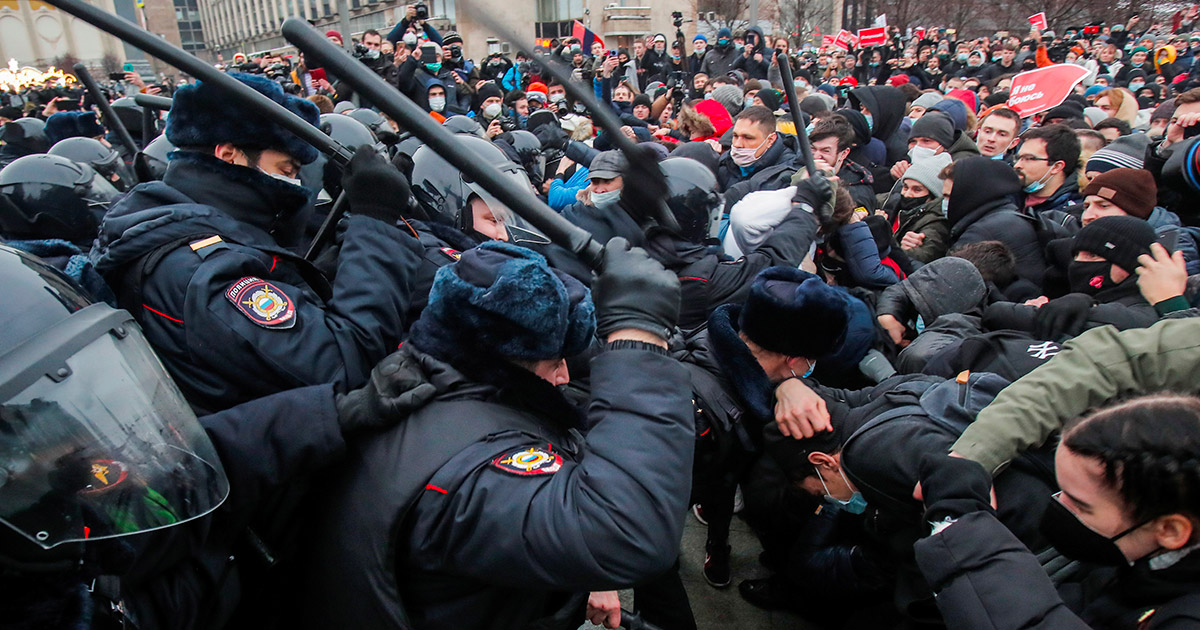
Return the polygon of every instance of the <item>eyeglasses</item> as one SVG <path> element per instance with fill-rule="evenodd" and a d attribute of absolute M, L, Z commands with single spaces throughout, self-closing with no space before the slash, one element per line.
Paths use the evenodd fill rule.
<path fill-rule="evenodd" d="M 1047 157 L 1040 157 L 1029 155 L 1018 155 L 1015 161 L 1019 163 L 1020 162 L 1028 162 L 1041 161 L 1050 162 L 1050 159 Z"/>

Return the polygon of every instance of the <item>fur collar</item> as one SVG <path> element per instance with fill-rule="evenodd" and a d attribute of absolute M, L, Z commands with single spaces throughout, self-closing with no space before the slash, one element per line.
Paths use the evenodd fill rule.
<path fill-rule="evenodd" d="M 715 308 L 709 319 L 708 328 L 709 346 L 722 373 L 748 411 L 764 421 L 774 418 L 773 404 L 776 386 L 771 382 L 746 345 L 738 335 L 739 330 L 737 322 L 742 306 L 730 304 Z"/>

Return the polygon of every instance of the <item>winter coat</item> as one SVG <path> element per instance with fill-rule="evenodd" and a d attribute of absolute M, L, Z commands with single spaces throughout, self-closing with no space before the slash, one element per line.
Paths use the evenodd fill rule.
<path fill-rule="evenodd" d="M 710 78 L 727 75 L 736 60 L 742 54 L 732 44 L 723 49 L 714 43 L 707 48 L 699 70 L 709 76 Z"/>
<path fill-rule="evenodd" d="M 1158 313 L 1142 297 L 1136 285 L 1136 277 L 1131 277 L 1120 284 L 1104 291 L 1094 297 L 1095 303 L 1089 311 L 1084 329 L 1110 325 L 1120 330 L 1148 327 L 1158 321 Z M 1036 318 L 1038 307 L 1012 302 L 998 302 L 989 306 L 984 313 L 983 324 L 990 330 L 1017 330 L 1033 334 L 1036 329 Z"/>
<path fill-rule="evenodd" d="M 1066 211 L 1071 205 L 1084 201 L 1080 193 L 1077 178 L 1072 173 L 1052 195 L 1033 205 L 1026 205 L 1025 209 L 1035 215 L 1041 213 L 1051 211 Z"/>
<path fill-rule="evenodd" d="M 294 187 L 206 155 L 176 152 L 162 181 L 139 185 L 109 210 L 90 257 L 117 294 L 118 302 L 134 313 L 157 354 L 192 405 L 212 412 L 276 392 L 314 384 L 333 383 L 341 392 L 363 384 L 371 368 L 403 339 L 411 296 L 411 281 L 422 251 L 417 239 L 395 227 L 363 215 L 349 216 L 333 282 L 286 246 L 297 246 L 282 226 L 304 226 L 297 215 L 306 200 L 290 206 L 282 200 Z"/>
<path fill-rule="evenodd" d="M 838 230 L 838 252 L 845 263 L 852 286 L 858 286 L 870 289 L 881 289 L 896 283 L 901 279 L 896 270 L 882 263 L 879 247 L 866 221 L 857 221 L 840 226 Z"/>
<path fill-rule="evenodd" d="M 928 361 L 944 349 L 957 341 L 982 332 L 979 316 L 987 300 L 987 288 L 977 269 L 970 262 L 955 258 L 942 258 L 925 265 L 900 282 L 885 289 L 876 302 L 876 315 L 890 315 L 919 333 L 899 354 L 895 363 L 900 373 L 920 373 Z"/>
<path fill-rule="evenodd" d="M 967 157 L 979 156 L 980 153 L 976 144 L 972 138 L 966 133 L 955 129 L 955 140 L 947 150 L 951 154 L 953 161 L 956 162 Z"/>
<path fill-rule="evenodd" d="M 1041 444 L 1068 421 L 1132 392 L 1171 391 L 1194 393 L 1200 391 L 1195 380 L 1196 369 L 1200 362 L 1200 318 L 1161 321 L 1149 327 L 1119 332 L 1110 326 L 1089 330 L 1067 342 L 1054 359 L 1007 388 L 985 409 L 954 445 L 954 452 L 981 463 L 987 470 L 995 470 L 1031 446 Z"/>
<path fill-rule="evenodd" d="M 295 570 L 295 627 L 330 628 L 352 619 L 359 628 L 411 627 L 449 629 L 523 627 L 555 610 L 578 611 L 589 591 L 622 589 L 666 571 L 676 560 L 687 504 L 694 437 L 694 423 L 688 375 L 673 358 L 645 349 L 607 349 L 591 361 L 591 402 L 583 418 L 551 384 L 503 360 L 464 355 L 456 367 L 407 345 L 403 350 L 419 362 L 422 373 L 406 391 L 432 385 L 432 400 L 411 405 L 406 421 L 349 444 L 347 464 L 329 475 L 326 490 L 314 501 L 306 556 Z M 570 615 L 547 627 L 577 628 L 578 617 Z M 573 431 L 587 427 L 586 440 Z"/>
<path fill-rule="evenodd" d="M 1045 268 L 1042 245 L 1038 237 L 1033 220 L 1021 214 L 1009 197 L 1020 190 L 1020 182 L 1011 166 L 979 156 L 963 160 L 955 164 L 955 182 L 960 183 L 951 194 L 947 216 L 951 227 L 951 249 L 963 245 L 984 241 L 997 240 L 1005 243 L 1017 259 L 1017 276 L 1040 286 Z"/>
<path fill-rule="evenodd" d="M 891 217 L 896 217 L 893 223 L 895 237 L 898 243 L 906 233 L 924 233 L 925 238 L 921 245 L 911 249 L 902 250 L 908 257 L 922 263 L 929 263 L 945 255 L 949 248 L 950 226 L 942 210 L 941 197 L 931 197 L 925 204 L 908 210 L 898 210 L 901 197 L 898 191 L 886 196 L 880 195 L 882 202 L 879 207 Z"/>
<path fill-rule="evenodd" d="M 908 159 L 908 135 L 906 131 L 901 130 L 901 123 L 905 117 L 906 99 L 902 91 L 895 87 L 876 85 L 854 89 L 849 92 L 849 100 L 852 108 L 858 110 L 860 105 L 866 107 L 873 117 L 871 136 L 879 139 L 885 144 L 887 151 L 886 163 L 880 166 L 889 166 L 898 161 Z"/>

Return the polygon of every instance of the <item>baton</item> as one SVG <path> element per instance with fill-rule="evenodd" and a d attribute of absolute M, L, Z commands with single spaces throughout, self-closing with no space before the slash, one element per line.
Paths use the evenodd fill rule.
<path fill-rule="evenodd" d="M 540 63 L 543 71 L 564 87 L 569 96 L 577 102 L 582 102 L 592 114 L 592 120 L 610 135 L 612 144 L 626 156 L 631 168 L 649 168 L 647 164 L 640 164 L 634 159 L 637 143 L 627 137 L 621 130 L 622 124 L 608 104 L 600 102 L 590 90 L 584 88 L 581 84 L 559 68 L 549 59 L 543 58 Z M 521 41 L 516 35 L 493 19 L 490 12 L 482 8 L 473 15 L 487 28 L 503 39 L 514 42 Z M 680 226 L 662 199 L 652 200 L 655 206 L 654 219 L 663 227 L 678 231 Z"/>
<path fill-rule="evenodd" d="M 155 35 L 125 19 L 104 11 L 81 0 L 45 0 L 51 5 L 162 60 L 194 77 L 217 86 L 229 94 L 245 108 L 258 112 L 343 165 L 348 164 L 352 153 L 323 132 L 266 96 Z M 103 113 L 107 101 L 100 98 Z M 77 73 L 81 66 L 76 66 Z"/>
<path fill-rule="evenodd" d="M 777 50 L 775 56 L 784 86 L 785 95 L 789 104 L 789 114 L 795 127 L 801 153 L 806 169 L 810 177 L 816 177 L 817 171 L 806 129 L 802 122 L 802 117 L 798 111 L 799 107 L 796 96 L 790 64 L 790 60 L 785 54 L 781 60 Z"/>
<path fill-rule="evenodd" d="M 480 160 L 473 152 L 464 149 L 454 134 L 440 125 L 424 110 L 344 50 L 334 45 L 303 19 L 290 18 L 284 21 L 281 31 L 286 39 L 304 53 L 307 59 L 312 59 L 353 87 L 357 93 L 386 113 L 432 149 L 442 158 L 476 182 L 488 192 L 543 233 L 553 242 L 571 251 L 592 268 L 598 270 L 602 259 L 603 247 L 585 230 L 575 225 L 552 210 L 535 196 L 532 190 L 504 178 L 497 168 Z"/>
<path fill-rule="evenodd" d="M 117 135 L 121 143 L 130 151 L 130 155 L 136 155 L 140 150 L 130 134 L 121 121 L 115 114 L 109 102 L 83 63 L 76 63 L 73 68 L 75 75 L 84 85 L 93 100 L 99 108 L 105 124 Z"/>
<path fill-rule="evenodd" d="M 172 98 L 142 93 L 138 93 L 133 98 L 137 104 L 145 108 L 164 111 L 169 111 L 173 102 Z"/>

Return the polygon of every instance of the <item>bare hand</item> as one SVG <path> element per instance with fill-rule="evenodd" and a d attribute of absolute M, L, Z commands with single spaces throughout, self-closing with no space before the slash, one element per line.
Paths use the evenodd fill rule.
<path fill-rule="evenodd" d="M 401 43 L 394 51 L 394 65 L 398 67 L 404 63 L 410 56 L 410 51 L 405 44 Z"/>
<path fill-rule="evenodd" d="M 893 165 L 890 171 L 891 176 L 896 180 L 900 180 L 911 165 L 908 161 L 901 160 Z"/>
<path fill-rule="evenodd" d="M 499 120 L 493 120 L 489 125 L 486 131 L 486 135 L 487 135 L 489 139 L 493 139 L 499 134 L 503 133 Z"/>
<path fill-rule="evenodd" d="M 125 71 L 124 80 L 136 86 L 140 89 L 146 88 L 146 84 L 138 73 L 131 71 Z"/>
<path fill-rule="evenodd" d="M 491 81 L 485 80 L 479 80 L 475 85 L 475 87 L 476 91 L 480 90 L 483 86 L 489 83 Z"/>
<path fill-rule="evenodd" d="M 1200 122 L 1200 112 L 1196 112 L 1181 115 L 1173 119 L 1168 126 L 1162 146 L 1164 148 L 1174 143 L 1181 142 L 1184 138 L 1184 134 L 1186 129 Z"/>
<path fill-rule="evenodd" d="M 145 89 L 145 93 L 149 95 L 157 95 L 161 93 L 161 88 L 156 86 L 152 86 Z"/>
<path fill-rule="evenodd" d="M 912 231 L 905 233 L 901 240 L 901 248 L 905 250 L 913 249 L 922 245 L 926 237 L 925 233 L 917 233 Z"/>
<path fill-rule="evenodd" d="M 904 347 L 908 345 L 908 341 L 904 337 L 907 327 L 894 316 L 890 314 L 882 314 L 876 318 L 882 328 L 886 331 L 893 342 L 898 346 Z"/>
<path fill-rule="evenodd" d="M 406 20 L 412 20 L 416 15 L 416 10 L 415 5 L 410 4 L 406 6 L 405 11 L 405 16 Z"/>
<path fill-rule="evenodd" d="M 818 432 L 833 430 L 826 402 L 799 378 L 791 378 L 782 382 L 776 390 L 775 419 L 781 434 L 796 439 L 811 438 Z"/>
<path fill-rule="evenodd" d="M 601 626 L 612 629 L 620 627 L 621 615 L 620 601 L 617 591 L 590 592 L 587 604 L 586 615 L 588 621 L 594 625 Z"/>
<path fill-rule="evenodd" d="M 1171 298 L 1184 295 L 1188 276 L 1182 252 L 1177 251 L 1170 255 L 1160 243 L 1152 243 L 1150 255 L 1144 254 L 1138 257 L 1139 266 L 1136 270 L 1138 286 L 1143 296 L 1152 305 Z"/>
<path fill-rule="evenodd" d="M 630 126 L 626 125 L 621 127 L 620 129 L 623 135 L 624 135 L 632 141 L 636 142 L 637 140 L 636 136 L 634 132 Z"/>

